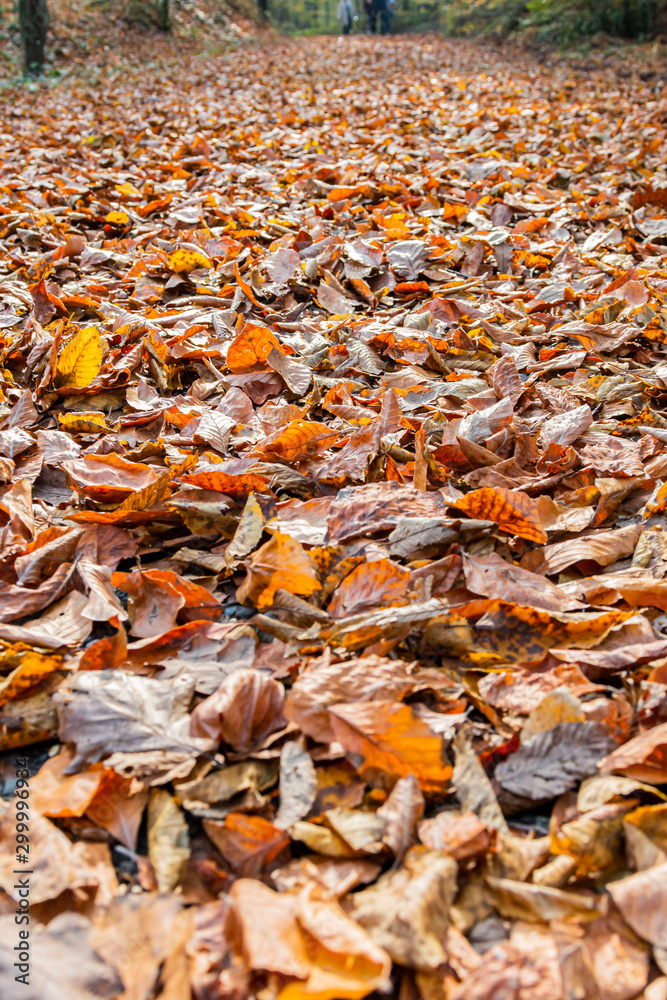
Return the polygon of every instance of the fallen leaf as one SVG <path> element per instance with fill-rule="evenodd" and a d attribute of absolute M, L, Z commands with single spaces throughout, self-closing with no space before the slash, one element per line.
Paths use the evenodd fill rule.
<path fill-rule="evenodd" d="M 447 763 L 442 738 L 435 732 L 407 705 L 389 701 L 370 701 L 365 703 L 341 705 L 334 705 L 329 708 L 329 719 L 335 738 L 344 748 L 353 760 L 359 757 L 360 763 L 355 767 L 366 780 L 392 783 L 399 778 L 414 773 L 422 790 L 427 794 L 441 794 L 447 787 L 452 774 L 452 767 Z"/>
<path fill-rule="evenodd" d="M 100 332 L 96 327 L 87 327 L 78 331 L 75 337 L 65 345 L 58 358 L 57 373 L 63 379 L 62 384 L 68 387 L 86 387 L 95 379 L 100 370 L 102 362 L 102 350 Z"/>
<path fill-rule="evenodd" d="M 525 494 L 501 488 L 485 488 L 471 491 L 452 505 L 477 520 L 490 520 L 495 522 L 501 530 L 537 543 L 547 542 L 547 535 L 542 525 L 537 503 Z"/>
<path fill-rule="evenodd" d="M 201 739 L 223 740 L 238 752 L 248 752 L 253 744 L 261 743 L 270 734 L 284 727 L 285 721 L 282 712 L 284 692 L 281 684 L 256 670 L 241 668 L 225 678 L 216 691 L 208 698 L 197 706 L 192 714 L 190 731 L 193 737 Z"/>

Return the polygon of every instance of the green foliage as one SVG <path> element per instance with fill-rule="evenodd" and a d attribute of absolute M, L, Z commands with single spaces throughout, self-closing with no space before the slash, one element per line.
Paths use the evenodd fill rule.
<path fill-rule="evenodd" d="M 392 28 L 393 32 L 436 30 L 453 37 L 485 34 L 504 37 L 518 31 L 527 31 L 543 40 L 569 44 L 577 38 L 600 33 L 627 38 L 641 38 L 655 32 L 658 6 L 664 0 L 395 0 Z M 341 30 L 336 16 L 337 0 L 270 0 L 269 11 L 271 21 L 277 29 L 287 34 L 334 34 Z M 365 18 L 362 0 L 355 0 L 358 18 L 353 30 L 356 34 L 365 30 Z"/>
<path fill-rule="evenodd" d="M 125 8 L 125 18 L 129 23 L 144 27 L 157 27 L 167 31 L 169 27 L 169 9 L 168 0 L 127 0 Z"/>
<path fill-rule="evenodd" d="M 579 37 L 600 33 L 630 38 L 635 38 L 650 33 L 654 27 L 656 11 L 654 0 L 581 0 L 529 0 L 527 14 L 522 20 L 522 27 L 537 28 L 541 36 L 557 38 L 560 42 L 569 42 Z"/>
<path fill-rule="evenodd" d="M 455 0 L 443 6 L 442 25 L 447 35 L 494 34 L 504 36 L 519 30 L 528 30 L 542 39 L 567 44 L 580 37 L 601 33 L 620 37 L 635 38 L 650 34 L 655 28 L 659 0 Z"/>
<path fill-rule="evenodd" d="M 444 4 L 442 14 L 442 26 L 445 34 L 452 36 L 464 36 L 478 34 L 506 35 L 517 29 L 527 9 L 525 0 L 454 0 L 454 2 Z"/>

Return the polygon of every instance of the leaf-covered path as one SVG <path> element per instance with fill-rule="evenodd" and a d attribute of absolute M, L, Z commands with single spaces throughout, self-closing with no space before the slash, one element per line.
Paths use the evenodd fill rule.
<path fill-rule="evenodd" d="M 0 151 L 0 742 L 4 791 L 0 849 L 0 985 L 13 998 L 17 864 L 31 864 L 33 997 L 181 1000 L 354 1000 L 373 993 L 409 1000 L 664 1000 L 667 996 L 667 550 L 663 518 L 667 503 L 667 107 L 660 84 L 632 63 L 576 69 L 436 38 L 297 40 L 141 71 L 130 53 L 110 59 L 95 88 L 82 75 L 46 92 L 5 93 Z M 15 790 L 30 773 L 29 839 L 17 841 Z"/>

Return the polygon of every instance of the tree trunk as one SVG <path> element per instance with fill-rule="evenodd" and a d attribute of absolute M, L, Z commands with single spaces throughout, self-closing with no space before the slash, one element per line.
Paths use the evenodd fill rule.
<path fill-rule="evenodd" d="M 161 29 L 165 31 L 169 31 L 171 26 L 170 23 L 170 19 L 169 0 L 159 0 L 158 7 Z"/>
<path fill-rule="evenodd" d="M 24 52 L 24 76 L 38 77 L 43 71 L 45 46 L 49 20 L 47 0 L 19 0 L 18 5 L 20 30 L 23 42 Z"/>
<path fill-rule="evenodd" d="M 667 0 L 656 0 L 654 12 L 654 33 L 659 36 L 663 37 L 667 37 Z"/>
<path fill-rule="evenodd" d="M 258 5 L 261 22 L 266 22 L 267 18 L 268 6 L 268 0 L 258 0 Z"/>

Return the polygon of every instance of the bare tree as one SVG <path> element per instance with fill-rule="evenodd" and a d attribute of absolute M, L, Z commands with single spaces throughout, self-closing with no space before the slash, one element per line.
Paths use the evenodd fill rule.
<path fill-rule="evenodd" d="M 24 49 L 24 76 L 38 77 L 41 73 L 44 65 L 45 48 L 49 19 L 47 0 L 18 0 L 19 23 Z"/>

